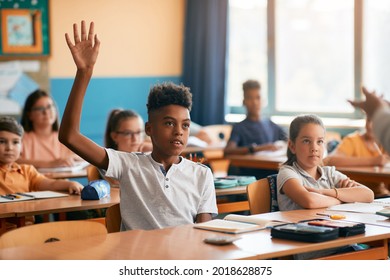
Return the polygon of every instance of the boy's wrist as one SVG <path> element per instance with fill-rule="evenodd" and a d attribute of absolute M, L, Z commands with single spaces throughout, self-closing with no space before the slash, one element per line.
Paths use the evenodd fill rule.
<path fill-rule="evenodd" d="M 257 145 L 253 143 L 254 144 L 252 144 L 248 146 L 248 150 L 250 154 L 254 154 L 256 151 L 256 149 Z"/>

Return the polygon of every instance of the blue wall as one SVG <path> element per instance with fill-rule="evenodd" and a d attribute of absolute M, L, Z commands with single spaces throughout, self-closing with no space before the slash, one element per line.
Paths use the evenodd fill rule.
<path fill-rule="evenodd" d="M 166 81 L 170 81 L 177 83 L 181 83 L 181 77 L 175 76 L 163 77 L 143 77 L 121 78 L 109 77 L 111 78 L 93 78 L 88 88 L 84 103 L 80 129 L 82 133 L 100 145 L 103 145 L 104 132 L 108 114 L 112 109 L 117 108 L 131 109 L 136 111 L 147 121 L 147 112 L 146 107 L 147 97 L 150 89 L 154 84 Z M 54 78 L 50 80 L 51 93 L 58 106 L 61 119 L 73 82 L 74 78 Z"/>

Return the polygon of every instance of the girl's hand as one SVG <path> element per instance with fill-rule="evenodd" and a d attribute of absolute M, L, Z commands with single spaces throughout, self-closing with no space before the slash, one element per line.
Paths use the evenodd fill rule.
<path fill-rule="evenodd" d="M 338 184 L 338 187 L 341 188 L 347 188 L 354 187 L 359 185 L 356 181 L 349 179 L 351 178 L 345 178 L 347 179 L 340 180 Z"/>
<path fill-rule="evenodd" d="M 89 31 L 87 35 L 86 30 L 85 21 L 81 21 L 81 39 L 79 36 L 77 24 L 73 24 L 74 44 L 72 42 L 68 34 L 66 32 L 65 37 L 66 41 L 78 70 L 93 68 L 97 58 L 99 50 L 100 42 L 98 39 L 96 34 L 94 34 L 94 24 L 92 21 L 90 24 Z"/>
<path fill-rule="evenodd" d="M 389 161 L 389 156 L 384 154 L 378 156 L 373 158 L 374 162 L 374 165 L 380 166 L 382 167 L 388 163 Z"/>

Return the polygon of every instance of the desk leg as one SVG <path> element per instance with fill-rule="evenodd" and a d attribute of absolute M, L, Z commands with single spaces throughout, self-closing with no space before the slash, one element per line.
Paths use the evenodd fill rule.
<path fill-rule="evenodd" d="M 20 218 L 16 218 L 16 222 L 15 220 L 17 227 L 21 227 L 25 226 L 25 221 L 26 223 L 25 217 L 18 217 Z"/>
<path fill-rule="evenodd" d="M 0 221 L 0 235 L 4 233 L 6 230 L 6 220 L 5 218 L 1 218 Z"/>
<path fill-rule="evenodd" d="M 67 212 L 61 212 L 63 213 L 59 213 L 59 219 L 60 221 L 64 221 L 67 220 L 66 213 Z"/>

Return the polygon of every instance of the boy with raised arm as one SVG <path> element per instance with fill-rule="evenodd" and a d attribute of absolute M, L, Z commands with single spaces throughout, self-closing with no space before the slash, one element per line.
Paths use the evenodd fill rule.
<path fill-rule="evenodd" d="M 74 40 L 74 45 L 68 34 L 65 35 L 67 43 L 77 67 L 75 79 L 64 113 L 59 135 L 60 141 L 87 161 L 101 169 L 106 170 L 106 176 L 119 180 L 120 188 L 120 204 L 122 219 L 121 230 L 138 229 L 153 229 L 192 223 L 208 221 L 217 213 L 215 192 L 212 173 L 210 169 L 198 163 L 194 163 L 179 156 L 187 143 L 191 119 L 189 114 L 192 103 L 192 96 L 188 88 L 168 83 L 155 86 L 150 90 L 147 107 L 148 111 L 148 120 L 145 126 L 145 133 L 152 138 L 153 150 L 151 154 L 121 152 L 101 147 L 80 133 L 80 120 L 83 101 L 93 70 L 98 54 L 100 42 L 94 32 L 94 23 L 91 24 L 87 35 L 85 21 L 81 22 L 81 38 L 78 32 L 77 25 L 73 24 Z"/>

